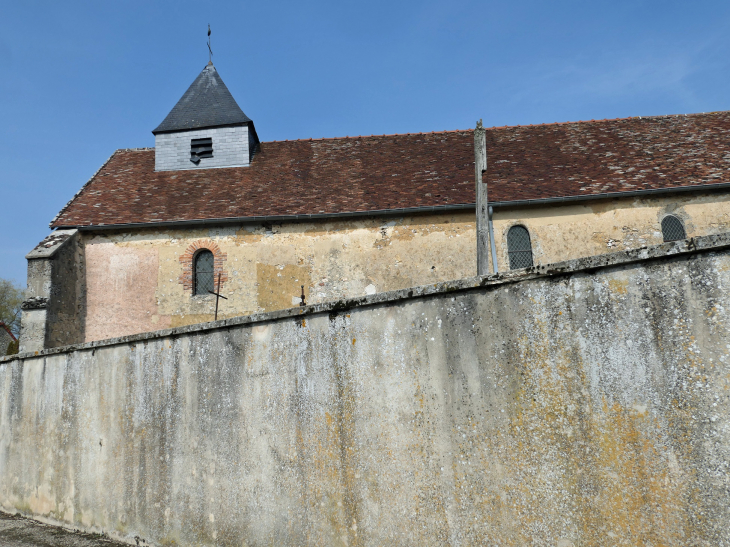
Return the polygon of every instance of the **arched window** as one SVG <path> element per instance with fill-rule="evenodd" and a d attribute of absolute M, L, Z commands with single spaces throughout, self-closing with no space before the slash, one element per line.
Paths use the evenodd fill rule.
<path fill-rule="evenodd" d="M 673 215 L 668 215 L 662 220 L 661 224 L 663 237 L 664 242 L 676 241 L 679 240 L 686 239 L 686 233 L 683 225 L 680 219 Z"/>
<path fill-rule="evenodd" d="M 205 295 L 214 290 L 214 255 L 210 250 L 204 249 L 196 254 L 194 258 L 194 279 L 193 283 L 194 291 L 194 295 Z"/>
<path fill-rule="evenodd" d="M 518 225 L 510 228 L 507 235 L 507 240 L 510 269 L 519 269 L 533 266 L 533 261 L 530 237 L 527 229 L 523 226 Z"/>

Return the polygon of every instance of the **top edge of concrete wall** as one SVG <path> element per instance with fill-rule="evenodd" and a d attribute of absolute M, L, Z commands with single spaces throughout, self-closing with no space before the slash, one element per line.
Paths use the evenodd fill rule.
<path fill-rule="evenodd" d="M 0 365 L 14 361 L 109 346 L 139 342 L 147 340 L 229 328 L 235 326 L 247 325 L 324 313 L 340 313 L 363 307 L 393 302 L 514 283 L 543 277 L 560 276 L 635 263 L 698 253 L 717 251 L 730 247 L 730 232 L 720 234 L 703 236 L 625 251 L 592 256 L 544 265 L 539 264 L 530 268 L 509 271 L 491 275 L 479 276 L 357 297 L 334 300 L 306 306 L 235 317 L 217 321 L 198 324 L 54 348 L 32 353 L 28 352 L 0 358 Z"/>

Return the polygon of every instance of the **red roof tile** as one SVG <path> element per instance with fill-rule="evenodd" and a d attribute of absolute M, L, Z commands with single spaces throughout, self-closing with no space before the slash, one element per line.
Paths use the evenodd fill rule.
<path fill-rule="evenodd" d="M 379 211 L 392 209 L 470 204 L 474 203 L 473 130 L 451 132 L 289 141 L 263 142 L 250 167 L 154 172 L 154 149 L 118 150 L 53 221 L 52 227 L 145 223 L 266 216 L 278 216 Z M 730 182 L 730 111 L 686 116 L 668 116 L 487 129 L 489 200 L 501 202 L 665 188 Z"/>
<path fill-rule="evenodd" d="M 608 120 L 487 130 L 488 174 L 489 201 L 512 201 L 660 189 L 730 182 L 730 111 L 717 113 Z"/>

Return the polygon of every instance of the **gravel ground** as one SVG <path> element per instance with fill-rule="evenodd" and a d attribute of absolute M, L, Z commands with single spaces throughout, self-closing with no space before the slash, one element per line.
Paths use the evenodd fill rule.
<path fill-rule="evenodd" d="M 117 542 L 100 535 L 69 531 L 65 529 L 40 523 L 23 517 L 0 512 L 0 546 L 5 547 L 113 547 L 129 546 L 122 543 Z"/>

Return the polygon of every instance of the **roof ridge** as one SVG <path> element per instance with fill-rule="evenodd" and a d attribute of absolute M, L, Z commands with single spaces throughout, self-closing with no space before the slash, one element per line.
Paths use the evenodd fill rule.
<path fill-rule="evenodd" d="M 473 129 L 456 129 L 452 130 L 431 131 L 403 133 L 383 134 L 360 135 L 331 137 L 312 138 L 290 139 L 266 141 L 262 141 L 262 144 L 281 142 L 295 142 L 314 141 L 335 140 L 354 139 L 376 137 L 412 136 L 413 135 L 429 135 L 436 134 L 455 133 L 473 131 Z"/>
<path fill-rule="evenodd" d="M 579 124 L 634 120 L 635 119 L 656 119 L 678 117 L 702 116 L 706 115 L 730 113 L 730 111 L 715 111 L 698 113 L 678 114 L 670 114 L 650 116 L 632 116 L 616 118 L 610 118 L 586 120 L 578 120 L 559 122 L 551 122 L 535 124 L 522 124 L 486 127 L 485 130 L 494 130 L 529 127 L 538 127 L 558 125 Z M 459 129 L 436 131 L 426 131 L 403 133 L 382 134 L 360 135 L 312 138 L 286 139 L 267 141 L 262 141 L 262 144 L 289 142 L 300 142 L 356 139 L 376 137 L 389 137 L 444 134 L 451 133 L 459 133 L 473 131 L 473 128 L 467 129 Z M 138 147 L 136 148 L 129 148 L 119 149 L 119 151 L 147 151 L 154 150 L 154 147 Z"/>
<path fill-rule="evenodd" d="M 632 116 L 617 118 L 611 118 L 584 120 L 580 120 L 560 122 L 551 122 L 538 124 L 534 124 L 495 126 L 484 128 L 487 129 L 504 129 L 528 127 L 536 127 L 558 125 L 595 123 L 632 120 L 637 119 L 654 119 L 678 117 L 686 117 L 703 116 L 715 114 L 725 114 L 730 113 L 730 111 L 719 110 L 719 111 L 689 113 L 685 114 L 669 114 L 649 116 Z"/>

